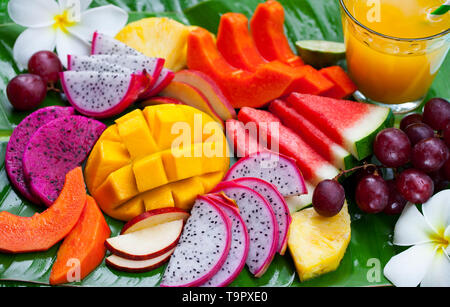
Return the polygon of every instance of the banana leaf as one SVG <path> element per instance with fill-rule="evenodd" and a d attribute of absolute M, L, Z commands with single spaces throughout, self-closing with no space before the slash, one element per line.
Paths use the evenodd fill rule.
<path fill-rule="evenodd" d="M 368 215 L 361 212 L 349 198 L 352 223 L 352 239 L 340 266 L 337 270 L 307 282 L 300 283 L 292 261 L 289 255 L 282 257 L 277 255 L 267 272 L 259 279 L 255 278 L 245 269 L 231 285 L 251 287 L 262 286 L 378 286 L 391 284 L 383 277 L 382 270 L 387 261 L 397 252 L 391 241 L 396 218 L 383 215 Z M 29 113 L 13 111 L 7 99 L 5 91 L 8 81 L 20 72 L 12 59 L 12 48 L 17 37 L 24 29 L 12 22 L 7 13 L 7 0 L 0 0 L 0 210 L 23 216 L 30 216 L 43 209 L 26 201 L 11 188 L 5 171 L 4 160 L 6 145 L 13 128 Z M 191 0 L 94 0 L 92 6 L 113 4 L 121 7 L 129 12 L 129 22 L 151 16 L 166 16 L 187 24 L 202 26 L 213 32 L 217 31 L 221 14 L 229 11 L 240 12 L 250 17 L 260 1 L 254 0 L 229 1 L 223 0 L 213 1 Z M 343 41 L 338 0 L 280 0 L 286 11 L 286 32 L 292 46 L 295 41 L 303 39 L 321 39 L 335 41 Z M 48 285 L 49 274 L 59 246 L 58 244 L 46 252 L 15 255 L 0 254 L 0 286 Z M 109 268 L 103 263 L 81 282 L 72 284 L 76 286 L 158 286 L 165 267 L 146 273 L 135 274 L 119 272 Z M 427 97 L 439 96 L 449 98 L 450 94 L 448 79 L 450 72 L 450 62 L 447 57 Z M 43 105 L 65 105 L 59 94 L 51 92 L 47 97 Z M 113 236 L 118 234 L 123 226 L 122 222 L 106 217 Z M 346 187 L 348 196 L 352 194 L 352 185 Z"/>

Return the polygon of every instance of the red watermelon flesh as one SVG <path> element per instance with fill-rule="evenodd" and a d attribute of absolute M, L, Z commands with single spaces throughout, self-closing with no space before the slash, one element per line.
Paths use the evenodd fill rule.
<path fill-rule="evenodd" d="M 271 113 L 280 118 L 283 124 L 301 136 L 314 149 L 328 161 L 339 169 L 346 169 L 345 160 L 351 158 L 351 154 L 333 141 L 305 117 L 301 115 L 288 105 L 285 101 L 279 100 L 275 100 L 270 104 L 269 109 Z"/>
<path fill-rule="evenodd" d="M 372 153 L 372 145 L 373 139 L 378 131 L 391 124 L 392 114 L 390 109 L 370 104 L 362 103 L 346 100 L 342 100 L 305 94 L 292 93 L 285 101 L 300 114 L 307 118 L 318 127 L 335 142 L 343 147 L 354 155 L 359 160 L 364 159 Z"/>
<path fill-rule="evenodd" d="M 279 119 L 269 112 L 246 107 L 239 110 L 238 119 L 244 123 L 253 122 L 257 124 L 259 136 L 262 140 L 264 137 L 269 146 L 269 149 L 274 150 L 274 142 L 278 142 L 279 152 L 290 157 L 294 158 L 305 179 L 313 184 L 316 184 L 325 179 L 330 179 L 335 177 L 339 173 L 337 169 L 316 152 L 298 135 L 290 129 L 281 124 Z M 279 123 L 278 125 L 271 125 L 271 123 Z"/>
<path fill-rule="evenodd" d="M 226 134 L 230 144 L 233 146 L 233 150 L 236 156 L 239 158 L 245 157 L 254 153 L 262 151 L 266 149 L 264 146 L 259 144 L 258 140 L 257 129 L 256 124 L 254 130 L 250 127 L 246 127 L 243 123 L 237 120 L 233 119 L 226 120 Z"/>

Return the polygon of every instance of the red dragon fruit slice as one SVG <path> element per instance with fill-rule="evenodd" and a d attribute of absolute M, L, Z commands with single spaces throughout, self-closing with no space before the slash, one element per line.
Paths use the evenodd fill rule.
<path fill-rule="evenodd" d="M 278 224 L 279 235 L 278 242 L 278 248 L 277 250 L 280 255 L 284 255 L 287 246 L 288 232 L 290 224 L 292 220 L 289 212 L 289 208 L 284 198 L 278 191 L 275 186 L 265 181 L 258 178 L 253 178 L 249 177 L 247 178 L 240 178 L 233 181 L 238 184 L 246 186 L 254 190 L 259 193 L 270 203 L 275 214 L 276 219 Z"/>
<path fill-rule="evenodd" d="M 274 212 L 271 206 L 263 196 L 257 192 L 247 187 L 233 182 L 229 181 L 220 183 L 212 192 L 223 192 L 228 197 L 234 200 L 238 206 L 242 217 L 247 227 L 250 240 L 249 251 L 246 263 L 251 273 L 256 277 L 261 277 L 270 265 L 277 250 L 278 244 L 278 226 Z"/>
<path fill-rule="evenodd" d="M 136 101 L 141 93 L 147 89 L 149 82 L 149 77 L 145 74 L 119 74 L 103 72 L 85 71 L 67 71 L 60 74 L 61 83 L 68 100 L 77 111 L 84 115 L 99 118 L 107 118 L 119 114 Z"/>
<path fill-rule="evenodd" d="M 225 212 L 232 222 L 232 239 L 229 253 L 225 262 L 218 272 L 209 280 L 201 286 L 204 287 L 224 287 L 230 284 L 239 274 L 245 265 L 249 249 L 249 235 L 245 223 L 240 215 L 239 210 L 234 204 L 228 204 L 226 199 L 220 195 L 210 194 L 205 196 L 218 205 Z"/>
<path fill-rule="evenodd" d="M 49 106 L 38 110 L 32 113 L 23 120 L 14 130 L 10 138 L 6 149 L 5 162 L 5 167 L 11 183 L 24 197 L 33 203 L 38 204 L 40 203 L 39 199 L 34 196 L 29 189 L 24 176 L 22 158 L 27 144 L 33 135 L 40 127 L 57 118 L 73 115 L 75 111 L 72 107 Z"/>
<path fill-rule="evenodd" d="M 149 84 L 149 88 L 152 88 L 154 84 L 158 79 L 164 64 L 165 60 L 161 58 L 152 58 L 142 55 L 96 55 L 88 56 L 68 55 L 68 70 L 81 71 L 89 71 L 108 72 L 128 74 L 135 73 L 140 73 L 145 70 L 152 78 L 152 82 Z"/>
<path fill-rule="evenodd" d="M 246 177 L 252 177 L 264 180 L 273 184 L 284 197 L 305 194 L 307 191 L 304 179 L 294 160 L 289 157 L 273 152 L 266 151 L 252 154 L 240 160 L 231 167 L 224 179 L 224 181 L 228 181 L 239 178 Z"/>
<path fill-rule="evenodd" d="M 134 49 L 108 35 L 96 32 L 93 35 L 91 50 L 91 54 L 94 55 L 99 54 L 122 55 L 141 55 L 143 54 Z"/>
<path fill-rule="evenodd" d="M 231 241 L 231 222 L 227 215 L 213 202 L 207 198 L 199 196 L 195 202 L 190 216 L 187 221 L 178 244 L 170 260 L 161 282 L 161 287 L 194 287 L 203 284 L 219 271 L 227 258 L 230 249 Z"/>
<path fill-rule="evenodd" d="M 143 99 L 147 99 L 151 97 L 155 96 L 161 92 L 164 88 L 168 86 L 170 82 L 174 79 L 175 75 L 173 72 L 165 68 L 163 68 L 157 80 L 151 89 L 150 89 L 141 96 Z"/>
<path fill-rule="evenodd" d="M 106 127 L 103 123 L 83 116 L 72 115 L 55 119 L 40 127 L 34 134 L 26 146 L 23 156 L 23 171 L 31 192 L 47 206 L 51 206 L 58 196 L 63 186 L 66 173 L 76 167 L 81 165 Z"/>

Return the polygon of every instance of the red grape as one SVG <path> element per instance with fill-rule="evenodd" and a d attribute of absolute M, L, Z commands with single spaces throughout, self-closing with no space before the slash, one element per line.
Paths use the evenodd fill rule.
<path fill-rule="evenodd" d="M 423 116 L 424 122 L 435 130 L 443 130 L 447 122 L 450 118 L 450 104 L 447 100 L 440 98 L 434 98 L 429 100 L 426 104 L 424 108 Z"/>
<path fill-rule="evenodd" d="M 443 138 L 447 146 L 450 147 L 450 121 L 448 121 L 443 131 Z"/>
<path fill-rule="evenodd" d="M 444 167 L 439 170 L 428 174 L 433 181 L 435 189 L 434 193 L 435 192 L 438 192 L 444 189 L 446 189 L 450 182 L 446 177 L 445 171 L 444 169 L 445 165 L 444 163 Z"/>
<path fill-rule="evenodd" d="M 432 180 L 428 175 L 423 172 L 419 170 L 413 169 L 407 169 L 400 174 L 396 181 L 396 185 L 397 189 L 405 199 L 411 202 L 416 204 L 425 202 L 433 195 L 434 189 L 434 184 Z"/>
<path fill-rule="evenodd" d="M 423 117 L 422 115 L 417 113 L 413 113 L 413 114 L 408 115 L 403 118 L 400 123 L 400 129 L 404 131 L 409 126 L 416 123 L 422 123 L 423 119 Z"/>
<path fill-rule="evenodd" d="M 444 164 L 441 170 L 441 173 L 446 180 L 450 180 L 450 157 Z"/>
<path fill-rule="evenodd" d="M 316 212 L 321 215 L 326 217 L 330 217 L 334 216 L 340 212 L 344 204 L 345 200 L 345 191 L 341 184 L 340 184 L 335 180 L 324 180 L 318 184 L 314 191 L 312 200 L 313 206 Z"/>
<path fill-rule="evenodd" d="M 449 150 L 445 144 L 441 139 L 436 138 L 432 137 L 421 141 L 414 146 L 412 151 L 411 158 L 412 163 L 414 166 L 416 168 L 427 173 L 433 172 L 438 170 L 442 167 L 449 157 Z"/>
<path fill-rule="evenodd" d="M 396 183 L 394 180 L 390 180 L 386 182 L 388 186 L 389 190 L 389 197 L 388 204 L 383 211 L 385 213 L 389 215 L 396 215 L 400 214 L 403 210 L 407 203 L 407 200 L 403 198 L 403 197 L 398 191 L 396 187 Z"/>
<path fill-rule="evenodd" d="M 368 175 L 361 180 L 358 184 L 356 190 L 356 200 L 357 204 L 362 211 L 369 213 L 378 213 L 384 210 L 388 204 L 389 196 L 389 189 L 386 183 L 382 177 L 378 175 Z"/>
<path fill-rule="evenodd" d="M 59 74 L 63 69 L 61 62 L 57 55 L 55 53 L 48 51 L 39 51 L 33 55 L 30 59 L 28 63 L 28 69 L 30 73 L 36 74 L 40 76 L 46 83 L 53 83 L 59 81 Z"/>
<path fill-rule="evenodd" d="M 6 89 L 8 98 L 13 107 L 17 110 L 22 111 L 29 111 L 37 108 L 40 104 L 46 97 L 47 88 L 45 83 L 40 76 L 32 74 L 23 74 L 17 76 L 10 81 Z"/>
<path fill-rule="evenodd" d="M 404 130 L 412 144 L 413 145 L 417 144 L 421 140 L 434 137 L 434 130 L 432 129 L 427 125 L 423 123 L 415 123 L 417 124 L 412 124 L 410 125 Z"/>
<path fill-rule="evenodd" d="M 391 167 L 399 167 L 409 162 L 410 158 L 411 148 L 411 144 L 409 140 L 407 135 L 402 131 L 398 129 L 394 128 L 389 128 L 383 130 L 379 132 L 375 139 L 373 147 L 375 155 L 380 162 L 386 166 Z"/>

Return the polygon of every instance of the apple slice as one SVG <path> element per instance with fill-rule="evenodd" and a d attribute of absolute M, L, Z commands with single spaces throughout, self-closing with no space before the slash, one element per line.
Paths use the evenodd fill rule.
<path fill-rule="evenodd" d="M 106 247 L 111 253 L 124 258 L 132 260 L 146 260 L 154 258 L 164 254 L 175 247 L 182 233 L 184 223 L 183 220 L 177 220 L 170 222 L 161 224 L 130 233 L 107 239 L 105 243 Z"/>
<path fill-rule="evenodd" d="M 142 107 L 151 106 L 151 105 L 170 104 L 185 104 L 180 101 L 176 99 L 173 98 L 156 96 L 146 100 L 141 103 Z"/>
<path fill-rule="evenodd" d="M 163 96 L 176 99 L 182 102 L 187 105 L 191 106 L 200 110 L 206 113 L 212 117 L 216 121 L 220 123 L 224 126 L 224 123 L 221 118 L 214 110 L 209 102 L 203 94 L 199 90 L 192 86 L 186 83 L 177 81 L 172 81 L 164 90 L 160 92 L 160 96 Z"/>
<path fill-rule="evenodd" d="M 121 234 L 122 235 L 138 231 L 158 225 L 178 220 L 186 221 L 190 215 L 189 213 L 181 209 L 173 207 L 168 207 L 166 208 L 161 208 L 148 211 L 141 214 L 132 219 L 126 223 L 122 229 Z"/>
<path fill-rule="evenodd" d="M 210 78 L 209 76 L 202 72 L 193 70 L 184 70 L 176 73 L 174 79 L 176 81 L 183 82 L 192 86 L 200 91 L 205 97 L 209 102 L 215 113 L 219 115 L 221 119 L 225 121 L 232 118 L 236 118 L 236 113 L 234 109 L 229 101 L 225 96 L 220 88 L 215 81 Z"/>
<path fill-rule="evenodd" d="M 107 265 L 117 270 L 127 272 L 134 273 L 138 273 L 147 272 L 155 269 L 159 267 L 168 261 L 173 253 L 175 249 L 175 247 L 164 254 L 154 258 L 147 260 L 131 260 L 114 255 L 107 257 L 105 261 Z"/>

